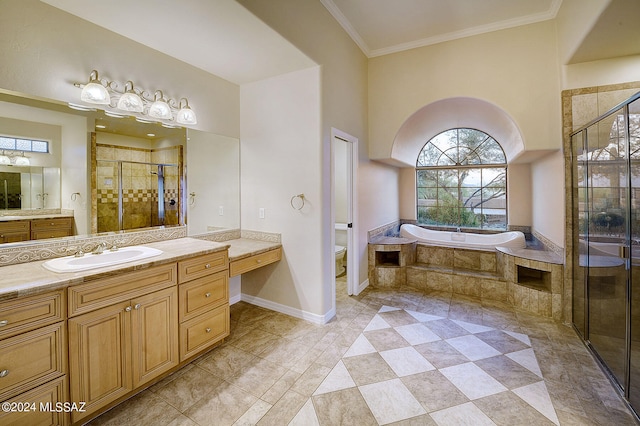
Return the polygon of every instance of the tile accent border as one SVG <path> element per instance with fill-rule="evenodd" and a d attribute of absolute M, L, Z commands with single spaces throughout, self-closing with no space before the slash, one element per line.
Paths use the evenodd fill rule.
<path fill-rule="evenodd" d="M 534 230 L 532 234 L 534 238 L 542 243 L 544 250 L 550 251 L 564 259 L 564 248 L 557 245 L 546 237 L 538 232 Z"/>
<path fill-rule="evenodd" d="M 241 238 L 253 239 L 256 240 L 274 243 L 281 243 L 281 234 L 277 233 L 270 233 L 258 231 L 246 230 L 241 230 Z"/>
<path fill-rule="evenodd" d="M 113 234 L 90 236 L 79 236 L 56 239 L 52 241 L 43 240 L 26 243 L 7 244 L 0 247 L 0 267 L 10 265 L 67 256 L 81 249 L 86 252 L 90 252 L 100 243 L 105 242 L 109 245 L 115 245 L 122 247 L 187 237 L 186 225 L 177 227 L 150 229 Z"/>
<path fill-rule="evenodd" d="M 190 236 L 194 238 L 216 242 L 222 242 L 234 239 L 238 239 L 241 238 L 241 233 L 240 229 L 222 229 L 218 230 L 210 230 L 209 232 L 201 234 Z"/>
<path fill-rule="evenodd" d="M 381 226 L 368 231 L 368 241 L 371 241 L 373 238 L 383 236 L 395 236 L 399 235 L 399 230 L 400 226 L 404 223 L 415 223 L 415 221 L 405 220 L 399 220 Z"/>

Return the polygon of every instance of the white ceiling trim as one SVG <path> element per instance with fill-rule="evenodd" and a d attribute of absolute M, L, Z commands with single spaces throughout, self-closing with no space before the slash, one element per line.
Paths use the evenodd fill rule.
<path fill-rule="evenodd" d="M 367 57 L 371 57 L 370 54 L 370 49 L 366 43 L 362 38 L 358 32 L 354 29 L 350 22 L 332 0 L 319 0 L 349 35 Z"/>
<path fill-rule="evenodd" d="M 529 15 L 522 17 L 493 23 L 444 34 L 384 48 L 371 50 L 366 43 L 344 15 L 332 0 L 320 0 L 321 2 L 360 48 L 368 58 L 386 55 L 403 51 L 467 37 L 491 32 L 544 21 L 555 18 L 561 6 L 562 0 L 553 0 L 549 8 L 546 12 Z"/>

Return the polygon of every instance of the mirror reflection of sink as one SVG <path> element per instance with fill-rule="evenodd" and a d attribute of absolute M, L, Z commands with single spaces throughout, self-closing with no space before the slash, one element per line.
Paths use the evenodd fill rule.
<path fill-rule="evenodd" d="M 153 257 L 162 254 L 162 251 L 154 248 L 142 246 L 131 246 L 120 248 L 116 251 L 105 250 L 102 254 L 86 254 L 82 257 L 70 256 L 60 258 L 52 259 L 44 263 L 43 266 L 50 271 L 61 273 L 82 271 L 101 267 L 105 267 Z"/>

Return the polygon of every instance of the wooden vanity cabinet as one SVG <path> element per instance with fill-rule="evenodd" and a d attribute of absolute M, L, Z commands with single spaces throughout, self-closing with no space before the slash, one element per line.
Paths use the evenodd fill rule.
<path fill-rule="evenodd" d="M 180 360 L 184 361 L 209 348 L 228 336 L 230 331 L 230 320 L 228 278 L 228 270 L 229 264 L 227 250 L 178 262 L 180 310 Z"/>
<path fill-rule="evenodd" d="M 53 238 L 64 237 L 73 235 L 73 217 L 57 217 L 59 218 L 37 219 L 31 219 L 31 238 L 32 240 Z"/>
<path fill-rule="evenodd" d="M 27 241 L 31 239 L 30 227 L 30 220 L 16 220 L 12 221 L 0 222 L 0 243 L 9 243 L 16 242 Z"/>
<path fill-rule="evenodd" d="M 68 413 L 41 410 L 40 401 L 54 408 L 56 403 L 69 401 L 66 383 L 67 361 L 66 316 L 65 294 L 62 290 L 39 295 L 9 300 L 0 303 L 0 401 L 11 403 L 22 404 L 26 402 L 35 404 L 27 411 L 0 412 L 0 425 L 38 424 L 49 424 L 64 425 L 68 423 Z"/>
<path fill-rule="evenodd" d="M 71 402 L 86 402 L 85 413 L 72 412 L 72 419 L 74 423 L 90 415 L 171 369 L 179 364 L 178 339 L 178 302 L 176 264 L 155 267 L 68 288 L 70 292 L 70 317 L 68 321 L 69 337 L 69 362 Z M 101 299 L 106 306 L 100 307 Z M 84 312 L 88 312 L 72 316 L 77 312 Z"/>

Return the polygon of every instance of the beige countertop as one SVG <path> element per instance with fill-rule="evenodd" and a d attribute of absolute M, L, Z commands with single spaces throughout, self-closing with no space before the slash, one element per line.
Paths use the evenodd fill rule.
<path fill-rule="evenodd" d="M 228 248 L 230 244 L 202 240 L 189 237 L 145 244 L 143 245 L 161 250 L 162 254 L 154 257 L 128 263 L 78 272 L 64 273 L 56 273 L 48 270 L 43 267 L 44 260 L 0 267 L 0 301 L 4 300 L 68 287 L 68 286 L 80 284 L 86 281 L 121 273 L 134 271 L 181 260 L 189 257 L 217 252 Z"/>
<path fill-rule="evenodd" d="M 73 217 L 73 214 L 63 213 L 53 213 L 49 214 L 45 214 L 23 215 L 14 215 L 0 216 L 0 222 L 4 222 L 24 220 L 43 219 L 62 218 L 69 217 Z"/>
<path fill-rule="evenodd" d="M 240 239 L 227 240 L 224 243 L 229 245 L 229 260 L 234 261 L 242 259 L 250 256 L 259 254 L 282 247 L 280 243 L 277 243 L 253 239 L 241 238 Z"/>

